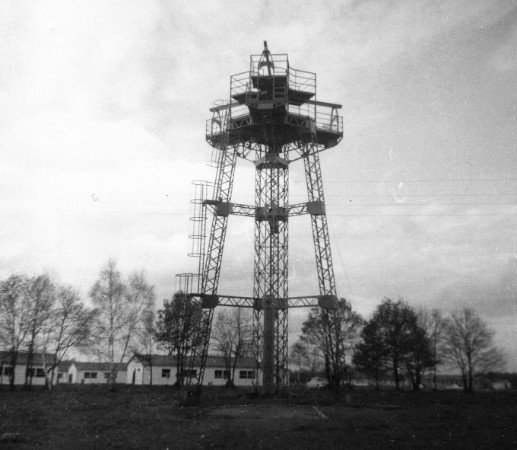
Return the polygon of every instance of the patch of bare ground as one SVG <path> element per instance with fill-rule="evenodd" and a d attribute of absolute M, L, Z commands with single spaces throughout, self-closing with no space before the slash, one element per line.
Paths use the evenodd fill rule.
<path fill-rule="evenodd" d="M 201 403 L 188 405 L 181 401 L 178 391 L 169 388 L 120 386 L 116 392 L 110 392 L 106 386 L 60 387 L 52 395 L 42 391 L 22 392 L 0 391 L 0 433 L 17 433 L 21 439 L 11 442 L 0 442 L 1 449 L 167 449 L 302 449 L 309 448 L 434 449 L 502 449 L 517 448 L 517 425 L 516 392 L 487 392 L 468 395 L 458 392 L 438 392 L 348 391 L 338 394 L 325 390 L 315 391 L 295 390 L 290 397 L 263 399 L 243 391 L 213 388 L 205 390 Z"/>

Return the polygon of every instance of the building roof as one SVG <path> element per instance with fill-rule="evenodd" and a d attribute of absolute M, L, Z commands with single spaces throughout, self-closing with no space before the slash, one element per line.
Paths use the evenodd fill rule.
<path fill-rule="evenodd" d="M 140 362 L 145 366 L 151 365 L 155 366 L 174 367 L 177 363 L 177 359 L 175 356 L 167 355 L 145 355 L 136 353 L 132 359 Z M 208 356 L 206 362 L 205 367 L 225 367 L 226 363 L 224 357 L 220 356 Z M 245 357 L 237 360 L 236 367 L 244 368 L 256 367 L 256 362 L 253 358 Z"/>
<path fill-rule="evenodd" d="M 17 355 L 16 365 L 26 365 L 28 362 L 29 352 L 18 352 Z M 8 351 L 0 351 L 0 363 L 6 364 L 10 364 L 12 355 L 12 352 Z M 43 357 L 41 353 L 38 352 L 33 354 L 33 359 L 31 364 L 43 366 Z M 55 354 L 45 353 L 45 361 L 47 365 L 48 365 L 54 362 Z"/>
<path fill-rule="evenodd" d="M 75 361 L 71 360 L 63 360 L 65 361 L 61 361 L 58 366 L 58 371 L 63 372 L 67 372 L 71 366 Z"/>
<path fill-rule="evenodd" d="M 73 361 L 71 365 L 76 365 L 77 370 L 84 371 L 111 371 L 111 366 L 109 362 L 85 362 Z M 113 368 L 117 371 L 127 371 L 127 363 L 115 363 Z"/>

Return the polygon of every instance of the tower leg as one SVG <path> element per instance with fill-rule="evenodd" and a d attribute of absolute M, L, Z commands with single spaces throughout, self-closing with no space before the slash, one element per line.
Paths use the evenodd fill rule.
<path fill-rule="evenodd" d="M 211 295 L 216 295 L 219 280 L 221 265 L 228 220 L 228 212 L 216 205 L 215 212 L 212 222 L 204 268 L 202 272 L 200 281 L 201 293 Z M 233 148 L 226 148 L 220 151 L 220 157 L 218 163 L 213 199 L 219 202 L 230 202 L 233 184 L 236 162 L 236 154 Z M 198 390 L 201 389 L 210 339 L 211 329 L 215 304 L 207 308 L 203 308 L 199 328 L 199 345 L 195 349 L 192 360 L 194 364 L 199 364 L 200 371 L 197 377 Z"/>
<path fill-rule="evenodd" d="M 272 395 L 276 392 L 275 373 L 275 310 L 270 300 L 266 300 L 264 308 L 263 347 L 262 369 L 263 375 L 263 395 Z"/>
<path fill-rule="evenodd" d="M 254 385 L 257 390 L 261 386 L 262 370 L 262 362 L 263 356 L 262 352 L 263 344 L 263 310 L 256 305 L 253 311 L 253 339 L 252 346 L 253 356 L 257 364 L 255 372 L 255 376 Z"/>
<path fill-rule="evenodd" d="M 286 363 L 287 343 L 287 305 L 285 299 L 288 295 L 287 275 L 288 261 L 288 226 L 287 219 L 288 179 L 288 164 L 276 154 L 269 153 L 257 166 L 256 177 L 256 209 L 254 297 L 258 299 L 254 316 L 255 344 L 261 346 L 262 391 L 263 395 L 272 395 L 285 388 L 287 369 Z M 260 327 L 262 331 L 262 339 L 260 340 Z"/>
<path fill-rule="evenodd" d="M 336 295 L 336 289 L 334 272 L 333 268 L 327 220 L 325 210 L 323 187 L 319 157 L 312 145 L 309 144 L 305 152 L 304 163 L 309 203 L 315 206 L 311 215 L 312 232 L 315 252 L 320 295 Z"/>
<path fill-rule="evenodd" d="M 205 261 L 205 267 L 202 274 L 201 287 L 202 293 L 213 295 L 216 294 L 218 285 L 227 226 L 228 218 L 228 211 L 224 212 L 217 207 L 212 222 L 211 230 L 208 243 L 207 254 Z M 233 184 L 236 162 L 236 154 L 233 149 L 229 148 L 220 151 L 220 157 L 217 170 L 216 181 L 214 189 L 213 200 L 220 202 L 230 202 L 233 188 Z"/>
<path fill-rule="evenodd" d="M 311 218 L 312 232 L 315 251 L 319 287 L 320 295 L 329 295 L 336 296 L 336 292 L 335 277 L 333 268 L 329 235 L 325 207 L 319 155 L 313 146 L 311 144 L 306 148 L 304 162 L 309 203 L 311 206 Z M 321 313 L 324 327 L 326 331 L 324 339 L 326 348 L 330 348 L 337 352 L 340 352 L 340 346 L 333 344 L 333 331 L 328 309 L 322 309 Z M 339 355 L 336 356 L 339 361 Z"/>

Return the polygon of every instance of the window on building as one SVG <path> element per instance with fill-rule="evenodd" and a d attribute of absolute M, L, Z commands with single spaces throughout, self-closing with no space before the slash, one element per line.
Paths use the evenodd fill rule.
<path fill-rule="evenodd" d="M 104 377 L 106 380 L 110 380 L 111 378 L 111 373 L 109 372 L 104 372 Z"/>
<path fill-rule="evenodd" d="M 58 373 L 57 378 L 59 380 L 63 378 L 63 373 L 59 372 L 61 373 Z"/>
<path fill-rule="evenodd" d="M 6 376 L 10 376 L 13 372 L 13 368 L 11 367 L 4 367 L 3 372 L 4 375 Z"/>
<path fill-rule="evenodd" d="M 97 372 L 85 372 L 84 374 L 84 378 L 87 379 L 96 379 L 97 377 Z"/>
<path fill-rule="evenodd" d="M 255 371 L 240 370 L 239 373 L 239 378 L 242 379 L 254 379 L 255 377 Z"/>
<path fill-rule="evenodd" d="M 229 379 L 229 371 L 227 370 L 215 370 L 215 378 L 218 379 Z"/>
<path fill-rule="evenodd" d="M 169 369 L 162 369 L 162 378 L 170 378 L 171 370 Z"/>
<path fill-rule="evenodd" d="M 27 369 L 26 370 L 26 376 L 29 377 L 38 377 L 40 378 L 45 377 L 45 370 L 42 368 L 29 368 Z"/>
<path fill-rule="evenodd" d="M 197 377 L 197 369 L 187 369 L 182 372 L 184 377 L 193 377 L 193 378 Z"/>

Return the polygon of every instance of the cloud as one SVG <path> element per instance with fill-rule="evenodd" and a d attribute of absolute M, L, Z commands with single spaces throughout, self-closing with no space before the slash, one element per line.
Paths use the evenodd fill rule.
<path fill-rule="evenodd" d="M 464 307 L 471 307 L 486 317 L 492 318 L 513 316 L 517 315 L 517 285 L 515 281 L 517 274 L 517 267 L 516 258 L 514 257 L 503 263 L 499 261 L 493 261 L 490 266 L 479 265 L 469 276 L 464 276 L 453 282 L 441 292 L 441 298 L 437 300 L 449 310 Z"/>
<path fill-rule="evenodd" d="M 84 286 L 92 283 L 98 266 L 111 256 L 133 270 L 146 267 L 151 276 L 162 272 L 165 264 L 170 272 L 169 284 L 175 270 L 182 271 L 194 264 L 186 258 L 188 247 L 188 219 L 190 212 L 191 181 L 196 171 L 201 178 L 204 168 L 179 159 L 155 136 L 129 122 L 108 122 L 74 117 L 66 114 L 47 111 L 26 117 L 0 133 L 3 150 L 0 154 L 1 172 L 1 220 L 8 225 L 2 232 L 2 242 L 6 243 L 0 266 L 2 277 L 7 275 L 15 268 L 33 273 L 54 268 L 69 282 Z M 161 294 L 171 289 L 171 285 L 157 287 Z"/>
<path fill-rule="evenodd" d="M 78 1 L 1 2 L 0 91 L 0 204 L 2 255 L 0 259 L 0 277 L 18 269 L 34 272 L 53 267 L 66 280 L 88 289 L 107 257 L 116 257 L 123 272 L 145 267 L 163 298 L 174 288 L 174 273 L 196 271 L 195 261 L 187 257 L 192 178 L 213 180 L 214 172 L 203 165 L 211 149 L 204 141 L 204 128 L 213 100 L 229 98 L 229 75 L 248 70 L 249 54 L 261 53 L 264 39 L 273 53 L 288 52 L 293 67 L 318 73 L 318 99 L 344 104 L 345 135 L 342 143 L 322 156 L 332 247 L 339 295 L 347 297 L 367 316 L 384 296 L 403 296 L 416 305 L 447 305 L 444 299 L 454 300 L 454 306 L 469 301 L 495 321 L 497 314 L 513 314 L 511 299 L 502 294 L 507 259 L 517 247 L 513 231 L 515 159 L 513 153 L 515 112 L 513 83 L 515 2 L 510 1 L 462 0 L 454 2 L 348 2 L 249 1 L 243 9 L 230 2 Z M 229 223 L 220 288 L 221 293 L 252 293 L 253 219 L 231 217 Z M 290 295 L 312 294 L 318 290 L 309 217 L 299 217 L 290 221 Z M 240 203 L 254 204 L 254 167 L 239 162 L 233 198 Z M 291 166 L 292 202 L 307 200 L 302 163 Z M 299 326 L 306 311 L 293 311 L 292 326 Z M 489 185 L 481 180 L 500 179 Z"/>

